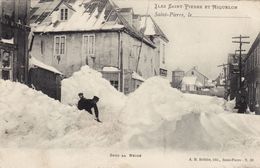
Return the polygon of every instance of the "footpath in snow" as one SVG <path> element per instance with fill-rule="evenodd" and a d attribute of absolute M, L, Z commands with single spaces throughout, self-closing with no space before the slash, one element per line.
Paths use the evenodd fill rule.
<path fill-rule="evenodd" d="M 101 74 L 85 66 L 71 77 L 62 81 L 62 103 L 56 101 L 37 91 L 31 89 L 21 84 L 8 81 L 0 81 L 0 134 L 1 138 L 0 143 L 0 147 L 38 147 L 51 149 L 54 148 L 79 148 L 98 147 L 116 149 L 134 149 L 138 150 L 142 149 L 153 150 L 161 149 L 170 151 L 179 150 L 205 150 L 218 151 L 259 149 L 260 145 L 260 117 L 253 115 L 243 115 L 231 112 L 231 108 L 232 103 L 227 103 L 222 99 L 214 97 L 185 94 L 171 87 L 168 81 L 159 77 L 154 77 L 147 80 L 133 93 L 127 96 L 120 93 L 113 88 L 108 81 L 102 78 Z M 95 122 L 92 116 L 85 112 L 77 110 L 76 106 L 79 92 L 83 92 L 86 98 L 91 98 L 95 95 L 101 98 L 98 104 L 100 112 L 100 118 L 103 122 L 102 124 Z"/>

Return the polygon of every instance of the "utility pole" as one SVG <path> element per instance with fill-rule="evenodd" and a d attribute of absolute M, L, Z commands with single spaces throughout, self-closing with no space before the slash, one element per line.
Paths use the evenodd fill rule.
<path fill-rule="evenodd" d="M 250 38 L 249 36 L 245 36 L 239 35 L 241 36 L 233 37 L 231 38 L 234 39 L 239 39 L 239 41 L 232 41 L 232 43 L 239 43 L 239 50 L 235 50 L 238 51 L 239 51 L 239 87 L 241 91 L 242 87 L 241 89 L 242 86 L 242 51 L 246 51 L 244 50 L 242 50 L 242 45 L 245 44 L 249 44 L 250 42 L 243 41 L 241 40 Z"/>

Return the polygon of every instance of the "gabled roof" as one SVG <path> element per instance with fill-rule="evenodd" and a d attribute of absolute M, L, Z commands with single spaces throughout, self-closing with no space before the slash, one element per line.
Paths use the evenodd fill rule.
<path fill-rule="evenodd" d="M 154 20 L 150 15 L 139 15 L 141 18 L 141 23 L 140 30 L 142 30 L 143 31 L 145 35 L 155 35 L 159 36 L 167 42 L 169 41 L 167 37 L 160 28 Z M 136 15 L 135 17 L 137 17 Z"/>
<path fill-rule="evenodd" d="M 30 23 L 40 23 L 48 16 L 49 16 L 60 3 L 64 1 L 57 0 L 49 1 L 45 1 L 41 0 L 40 2 L 33 6 L 33 8 L 31 10 L 30 15 L 31 13 L 30 18 Z"/>
<path fill-rule="evenodd" d="M 31 18 L 31 22 L 35 23 L 40 22 L 35 26 L 34 32 L 44 33 L 45 32 L 64 32 L 95 31 L 109 30 L 114 31 L 124 31 L 137 39 L 142 40 L 147 44 L 153 47 L 155 47 L 154 43 L 147 37 L 143 35 L 140 31 L 133 27 L 120 13 L 120 9 L 113 1 L 109 0 L 75 0 L 71 1 L 67 0 L 55 0 L 57 1 L 42 3 L 36 7 L 40 7 L 36 11 Z M 66 21 L 59 21 L 58 19 L 54 20 L 55 16 L 59 14 L 58 11 L 54 11 L 63 3 L 69 5 L 75 11 L 71 17 Z M 35 20 L 34 15 L 39 16 L 40 14 L 40 19 L 37 17 Z M 124 8 L 127 12 L 130 8 Z M 45 8 L 41 8 L 42 4 L 43 4 Z"/>
<path fill-rule="evenodd" d="M 63 1 L 63 4 L 70 9 L 76 12 L 76 11 L 70 4 L 65 1 Z"/>
<path fill-rule="evenodd" d="M 199 70 L 194 67 L 192 68 L 186 72 L 186 73 L 190 71 L 195 71 L 199 74 L 206 78 L 206 79 L 210 79 L 209 78 L 205 76 L 205 75 L 198 71 Z"/>

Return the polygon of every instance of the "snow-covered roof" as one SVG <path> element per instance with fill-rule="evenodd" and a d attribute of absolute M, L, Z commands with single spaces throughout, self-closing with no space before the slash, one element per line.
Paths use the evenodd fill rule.
<path fill-rule="evenodd" d="M 107 12 L 105 7 L 104 6 L 102 10 L 97 3 L 96 7 L 85 7 L 89 4 L 86 4 L 82 5 L 82 2 L 78 0 L 74 3 L 76 4 L 71 4 L 73 8 L 75 11 L 70 18 L 66 21 L 59 21 L 59 11 L 54 11 L 49 15 L 52 19 L 51 23 L 47 21 L 49 19 L 47 19 L 41 23 L 36 27 L 35 32 L 51 32 L 72 31 L 80 31 L 99 30 L 116 29 L 120 29 L 124 27 L 124 26 L 115 22 L 112 24 L 104 24 L 107 18 L 105 16 L 105 12 Z"/>
<path fill-rule="evenodd" d="M 105 72 L 120 72 L 120 70 L 118 68 L 114 67 L 103 67 L 102 71 Z"/>
<path fill-rule="evenodd" d="M 49 71 L 59 74 L 63 74 L 55 68 L 51 66 L 47 65 L 40 61 L 36 59 L 37 58 L 31 56 L 31 58 L 29 60 L 29 64 L 30 68 L 34 67 L 36 66 Z"/>
<path fill-rule="evenodd" d="M 137 73 L 135 72 L 132 73 L 132 78 L 136 80 L 143 81 L 145 81 L 145 79 Z"/>
<path fill-rule="evenodd" d="M 141 28 L 142 32 L 143 30 L 145 35 L 156 35 L 161 37 L 166 40 L 164 41 L 169 41 L 165 34 L 163 32 L 160 28 L 152 18 L 150 15 L 140 15 L 141 19 L 140 30 Z"/>
<path fill-rule="evenodd" d="M 195 71 L 202 76 L 208 80 L 209 78 L 203 74 L 195 67 L 192 68 L 185 73 L 187 74 L 191 71 Z"/>
<path fill-rule="evenodd" d="M 112 31 L 125 30 L 125 32 L 138 39 L 143 41 L 153 47 L 155 47 L 154 43 L 147 37 L 142 35 L 141 31 L 137 29 L 122 16 L 119 11 L 120 8 L 116 5 L 110 0 L 75 0 L 71 1 L 67 1 L 73 10 L 72 14 L 67 21 L 60 21 L 59 12 L 59 6 L 66 2 L 60 1 L 48 2 L 40 3 L 33 8 L 35 10 L 31 17 L 31 24 L 38 23 L 33 29 L 35 33 L 50 32 L 64 32 L 93 31 L 97 31 L 108 30 Z"/>
<path fill-rule="evenodd" d="M 2 39 L 4 38 L 0 39 L 0 43 L 1 42 L 9 44 L 14 44 L 14 38 L 10 39 Z"/>

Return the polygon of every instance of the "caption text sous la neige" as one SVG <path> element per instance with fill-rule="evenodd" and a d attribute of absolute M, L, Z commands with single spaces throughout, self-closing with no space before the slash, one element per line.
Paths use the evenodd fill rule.
<path fill-rule="evenodd" d="M 220 5 L 210 4 L 206 5 L 196 4 L 175 4 L 171 3 L 167 4 L 154 3 L 154 8 L 155 12 L 154 16 L 157 17 L 162 17 L 160 16 L 169 17 L 191 17 L 193 16 L 193 12 L 200 10 L 210 10 L 214 11 L 225 10 L 237 10 L 238 8 L 238 6 L 234 5 Z M 177 11 L 184 11 L 182 12 L 175 12 Z M 184 13 L 187 12 L 188 10 L 188 13 Z"/>
<path fill-rule="evenodd" d="M 131 158 L 141 158 L 142 156 L 142 154 L 120 154 L 110 153 L 109 157 L 112 158 L 128 158 L 126 157 Z"/>

